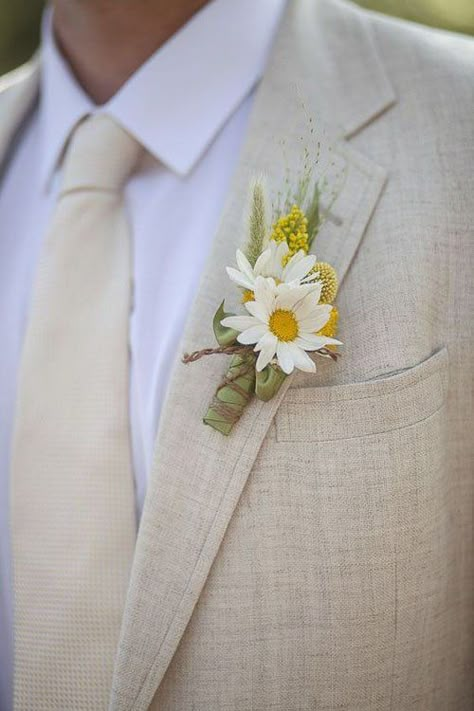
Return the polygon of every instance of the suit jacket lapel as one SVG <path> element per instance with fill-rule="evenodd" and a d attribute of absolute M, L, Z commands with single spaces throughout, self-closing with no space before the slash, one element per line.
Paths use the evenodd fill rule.
<path fill-rule="evenodd" d="M 265 405 L 255 399 L 247 408 L 241 420 L 228 438 L 203 425 L 201 418 L 224 372 L 225 359 L 215 356 L 187 366 L 178 363 L 171 382 L 157 440 L 156 452 L 140 529 L 116 665 L 110 708 L 114 711 L 144 711 L 149 706 L 188 623 L 250 471 L 275 412 L 292 380 L 288 378 L 277 397 Z M 343 156 L 346 164 L 345 183 L 329 219 L 318 237 L 318 253 L 336 266 L 342 281 L 385 182 L 385 171 L 347 145 L 341 137 L 352 134 L 394 102 L 394 97 L 366 29 L 356 14 L 342 39 L 349 10 L 344 6 L 340 20 L 338 7 L 324 1 L 317 4 L 305 0 L 289 4 L 267 73 L 259 87 L 249 132 L 220 227 L 183 340 L 182 350 L 191 351 L 213 343 L 211 324 L 215 309 L 225 295 L 233 292 L 225 273 L 225 266 L 234 262 L 235 250 L 244 238 L 242 219 L 245 212 L 249 178 L 262 170 L 274 181 L 275 159 L 280 139 L 284 139 L 288 155 L 297 145 L 305 117 L 287 109 L 291 85 L 297 81 L 311 113 L 326 116 L 336 127 L 336 153 Z M 355 87 L 337 63 L 330 44 L 344 42 L 344 56 L 348 58 L 347 71 L 359 76 Z"/>

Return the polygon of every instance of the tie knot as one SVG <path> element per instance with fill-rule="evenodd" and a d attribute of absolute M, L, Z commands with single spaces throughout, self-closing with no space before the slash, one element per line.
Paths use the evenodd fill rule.
<path fill-rule="evenodd" d="M 66 151 L 63 166 L 63 174 L 61 194 L 74 190 L 83 189 L 121 190 L 127 179 L 134 170 L 136 166 L 143 149 L 139 142 L 110 117 L 104 114 L 98 114 L 87 118 L 77 126 L 71 136 Z"/>

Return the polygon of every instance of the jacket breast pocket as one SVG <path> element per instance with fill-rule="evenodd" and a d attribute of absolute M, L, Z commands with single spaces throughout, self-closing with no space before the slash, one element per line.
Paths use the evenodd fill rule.
<path fill-rule="evenodd" d="M 448 379 L 448 353 L 445 347 L 421 363 L 406 370 L 369 381 L 328 387 L 290 388 L 286 394 L 275 417 L 275 425 L 260 452 L 241 504 L 242 524 L 236 536 L 240 550 L 252 551 L 258 559 L 258 568 L 271 601 L 272 591 L 283 590 L 277 616 L 271 617 L 283 626 L 281 647 L 290 650 L 285 670 L 298 655 L 288 643 L 288 631 L 301 619 L 301 628 L 294 636 L 298 648 L 305 643 L 309 659 L 317 658 L 317 671 L 338 697 L 331 696 L 327 708 L 372 708 L 367 696 L 354 703 L 354 689 L 369 689 L 374 700 L 376 678 L 380 694 L 373 707 L 386 709 L 392 702 L 384 694 L 394 683 L 394 668 L 402 682 L 407 701 L 396 708 L 411 708 L 432 683 L 434 669 L 443 669 L 447 629 L 456 629 L 449 616 L 457 609 L 447 597 L 453 568 L 453 536 L 457 526 L 453 482 L 453 462 L 449 455 L 446 400 Z"/>
<path fill-rule="evenodd" d="M 419 425 L 436 415 L 443 406 L 446 397 L 448 373 L 448 352 L 445 346 L 420 364 L 397 373 L 364 382 L 325 387 L 290 388 L 275 417 L 276 438 L 278 442 L 328 442 L 355 438 L 374 437 L 389 432 Z"/>

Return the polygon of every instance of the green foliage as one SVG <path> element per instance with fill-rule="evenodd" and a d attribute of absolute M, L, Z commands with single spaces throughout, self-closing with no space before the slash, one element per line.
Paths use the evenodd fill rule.
<path fill-rule="evenodd" d="M 216 312 L 213 321 L 213 328 L 216 339 L 218 343 L 221 347 L 226 347 L 234 345 L 236 343 L 237 337 L 239 332 L 231 328 L 223 326 L 221 322 L 225 317 L 230 316 L 235 314 L 226 313 L 224 309 L 224 301 L 223 301 Z"/>
<path fill-rule="evenodd" d="M 257 398 L 266 402 L 272 399 L 278 392 L 283 382 L 287 376 L 279 367 L 269 364 L 262 371 L 257 373 L 256 376 L 255 393 Z"/>
<path fill-rule="evenodd" d="M 474 0 L 355 0 L 363 7 L 410 20 L 424 24 L 474 35 Z"/>
<path fill-rule="evenodd" d="M 234 425 L 240 418 L 255 390 L 255 367 L 256 357 L 254 353 L 242 355 L 238 354 L 233 356 L 226 374 L 224 382 L 220 385 L 202 422 L 225 435 L 229 435 Z"/>
<path fill-rule="evenodd" d="M 40 18 L 44 4 L 43 0 L 0 0 L 0 74 L 4 73 L 27 60 L 33 53 L 38 45 Z M 355 0 L 360 6 L 426 24 L 469 34 L 474 34 L 474 0 Z"/>
<path fill-rule="evenodd" d="M 311 246 L 318 232 L 320 225 L 320 213 L 319 209 L 320 203 L 320 188 L 319 183 L 315 183 L 313 190 L 313 194 L 306 207 L 306 215 L 308 222 L 308 227 L 307 225 L 309 240 L 309 245 Z"/>
<path fill-rule="evenodd" d="M 5 73 L 28 60 L 37 48 L 39 40 L 40 19 L 44 4 L 43 0 L 0 0 L 0 75 Z"/>

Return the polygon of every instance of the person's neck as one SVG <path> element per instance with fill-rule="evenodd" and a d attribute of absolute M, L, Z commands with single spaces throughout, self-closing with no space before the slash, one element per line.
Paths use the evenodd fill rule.
<path fill-rule="evenodd" d="M 56 39 L 61 50 L 80 84 L 96 104 L 102 104 L 112 97 L 135 71 L 209 0 L 112 0 L 54 0 L 53 26 Z"/>

